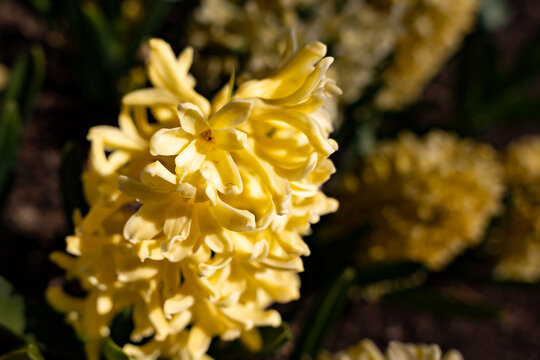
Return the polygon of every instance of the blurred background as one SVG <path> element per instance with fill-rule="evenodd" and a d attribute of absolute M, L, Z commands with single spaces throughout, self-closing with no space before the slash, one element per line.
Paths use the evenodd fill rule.
<path fill-rule="evenodd" d="M 61 278 L 63 272 L 48 260 L 49 253 L 65 248 L 65 236 L 72 232 L 72 210 L 86 208 L 80 180 L 88 147 L 85 137 L 90 127 L 101 124 L 116 125 L 122 94 L 147 85 L 144 65 L 148 55 L 147 39 L 157 36 L 170 42 L 176 53 L 190 45 L 196 50 L 192 72 L 198 81 L 196 90 L 210 99 L 226 83 L 234 70 L 238 81 L 264 74 L 280 60 L 287 38 L 302 43 L 318 39 L 326 43 L 335 59 L 334 76 L 345 94 L 328 109 L 336 119 L 333 136 L 341 146 L 333 158 L 338 172 L 325 186 L 325 193 L 340 200 L 340 211 L 321 219 L 307 240 L 312 250 L 302 275 L 302 298 L 294 303 L 276 306 L 290 326 L 290 333 L 277 340 L 271 354 L 241 354 L 249 358 L 285 359 L 326 349 L 334 353 L 369 337 L 382 347 L 390 340 L 439 344 L 442 349 L 458 348 L 466 359 L 540 359 L 540 136 L 540 93 L 540 3 L 534 0 L 432 1 L 329 1 L 266 1 L 38 0 L 1 0 L 0 9 L 0 354 L 9 351 L 29 338 L 36 342 L 46 359 L 80 358 L 80 346 L 70 328 L 46 305 L 43 294 L 48 284 Z"/>

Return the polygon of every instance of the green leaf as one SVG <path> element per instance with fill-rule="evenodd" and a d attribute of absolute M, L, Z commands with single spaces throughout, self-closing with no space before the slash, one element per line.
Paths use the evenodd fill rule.
<path fill-rule="evenodd" d="M 24 313 L 25 309 L 24 300 L 22 296 L 16 294 L 12 285 L 8 281 L 1 277 L 0 278 L 0 324 L 15 333 L 21 335 L 24 331 L 26 323 Z"/>
<path fill-rule="evenodd" d="M 98 55 L 105 68 L 115 68 L 121 60 L 121 52 L 117 43 L 116 42 L 116 35 L 113 30 L 113 28 L 99 8 L 94 3 L 85 3 L 80 5 L 81 15 L 89 33 L 88 34 L 93 50 L 97 52 L 93 55 Z"/>
<path fill-rule="evenodd" d="M 130 342 L 130 335 L 134 328 L 133 317 L 132 312 L 133 312 L 131 307 L 127 307 L 129 308 L 125 308 L 116 315 L 111 323 L 110 328 L 110 337 L 114 342 L 120 346 L 122 346 L 129 342 Z"/>
<path fill-rule="evenodd" d="M 103 343 L 103 352 L 107 360 L 131 360 L 131 357 L 123 352 L 122 348 L 121 348 L 116 344 L 114 342 L 109 336 Z"/>
<path fill-rule="evenodd" d="M 494 120 L 486 114 L 486 103 L 500 94 L 501 90 L 504 86 L 504 82 L 496 62 L 495 49 L 492 41 L 488 34 L 481 28 L 477 28 L 475 32 L 466 38 L 461 55 L 459 78 L 459 84 L 457 114 L 456 122 L 458 130 L 462 136 L 476 136 L 481 129 Z"/>
<path fill-rule="evenodd" d="M 162 27 L 163 27 L 164 23 L 163 19 L 170 10 L 172 1 L 157 0 L 148 4 L 149 9 L 146 9 L 146 15 L 142 24 L 137 30 L 135 35 L 129 37 L 130 44 L 127 48 L 125 55 L 127 59 L 133 59 L 142 42 L 146 40 L 149 37 L 155 36 Z"/>
<path fill-rule="evenodd" d="M 23 348 L 15 350 L 7 354 L 0 356 L 0 360 L 44 360 L 44 359 L 40 352 L 38 348 L 35 344 L 30 343 Z"/>
<path fill-rule="evenodd" d="M 392 264 L 387 264 L 377 265 L 367 268 L 357 268 L 358 274 L 357 286 L 355 286 L 351 292 L 351 297 L 364 299 L 370 302 L 377 302 L 384 296 L 388 294 L 419 286 L 425 283 L 428 277 L 429 273 L 421 264 L 415 263 L 396 263 Z"/>
<path fill-rule="evenodd" d="M 42 48 L 38 46 L 34 46 L 29 53 L 29 64 L 26 72 L 24 89 L 19 98 L 19 109 L 20 107 L 23 122 L 27 122 L 30 118 L 33 111 L 37 96 L 42 87 L 45 75 L 45 57 Z"/>
<path fill-rule="evenodd" d="M 21 335 L 16 334 L 12 331 L 6 327 L 0 324 L 0 354 L 6 353 L 22 346 L 26 345 L 26 339 Z"/>
<path fill-rule="evenodd" d="M 17 105 L 14 99 L 4 103 L 4 107 L 0 119 L 0 200 L 4 200 L 12 177 L 13 172 L 17 162 L 17 158 L 18 150 L 22 135 L 22 125 Z"/>
<path fill-rule="evenodd" d="M 383 299 L 384 302 L 399 306 L 424 310 L 450 315 L 465 317 L 486 319 L 493 320 L 499 319 L 502 315 L 502 310 L 487 302 L 475 300 L 475 301 L 461 299 L 457 297 L 432 290 L 424 288 L 415 288 L 387 295 Z"/>
<path fill-rule="evenodd" d="M 61 314 L 55 311 L 43 301 L 39 301 L 26 298 L 26 311 L 25 313 L 27 321 L 26 332 L 29 338 L 35 339 L 35 342 L 41 346 L 44 356 L 48 359 L 68 360 L 75 359 L 85 359 L 82 341 L 77 336 L 72 326 L 65 322 L 65 314 Z"/>
<path fill-rule="evenodd" d="M 411 262 L 402 262 L 400 263 L 395 263 L 375 265 L 368 268 L 361 268 L 357 269 L 357 284 L 364 285 L 378 282 L 386 280 L 409 276 L 421 272 L 426 271 L 422 264 Z"/>
<path fill-rule="evenodd" d="M 287 322 L 283 322 L 279 327 L 262 327 L 258 328 L 262 339 L 263 345 L 257 352 L 252 352 L 247 349 L 240 340 L 232 341 L 234 342 L 225 342 L 218 339 L 213 342 L 208 352 L 211 357 L 222 360 L 250 358 L 254 356 L 260 356 L 273 353 L 283 346 L 286 342 L 290 340 L 292 336 Z"/>
<path fill-rule="evenodd" d="M 366 156 L 372 153 L 377 145 L 377 130 L 379 126 L 379 121 L 372 117 L 370 117 L 359 123 L 356 128 L 356 155 L 362 156 Z"/>
<path fill-rule="evenodd" d="M 339 273 L 337 277 L 332 278 L 330 283 L 325 286 L 320 293 L 317 301 L 311 310 L 307 321 L 299 337 L 294 352 L 289 359 L 298 360 L 306 357 L 315 358 L 323 343 L 325 337 L 334 322 L 340 315 L 345 305 L 350 287 L 354 284 L 357 274 L 353 268 L 346 268 Z"/>
<path fill-rule="evenodd" d="M 9 85 L 6 91 L 4 99 L 4 108 L 11 101 L 15 101 L 19 109 L 22 122 L 28 121 L 33 110 L 36 98 L 42 86 L 45 72 L 45 58 L 42 49 L 38 46 L 34 46 L 29 52 L 24 54 L 19 57 L 14 66 L 11 75 Z"/>
<path fill-rule="evenodd" d="M 234 89 L 236 78 L 236 70 L 233 66 L 233 70 L 230 77 L 228 85 L 229 89 L 228 96 L 228 100 L 229 102 L 232 98 L 234 93 Z"/>
<path fill-rule="evenodd" d="M 75 142 L 67 142 L 62 151 L 61 161 L 59 170 L 60 184 L 62 194 L 65 213 L 68 220 L 72 225 L 72 217 L 75 209 L 79 209 L 83 216 L 88 210 L 88 206 L 85 199 L 81 177 L 83 172 L 84 155 L 82 150 Z"/>
<path fill-rule="evenodd" d="M 513 67 L 514 71 L 509 75 L 510 81 L 514 84 L 523 84 L 528 82 L 535 78 L 535 77 L 539 72 L 538 65 L 540 61 L 540 28 L 536 27 L 534 34 L 531 34 L 530 39 L 523 47 L 523 51 L 520 53 L 515 65 Z"/>

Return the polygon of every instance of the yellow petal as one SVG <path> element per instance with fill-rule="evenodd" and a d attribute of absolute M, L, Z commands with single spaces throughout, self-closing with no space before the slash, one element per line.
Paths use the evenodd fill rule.
<path fill-rule="evenodd" d="M 253 107 L 253 101 L 249 100 L 233 100 L 228 103 L 210 118 L 209 121 L 210 127 L 213 129 L 223 129 L 234 128 L 238 125 L 245 121 L 249 116 Z"/>
<path fill-rule="evenodd" d="M 211 340 L 213 336 L 210 335 L 199 326 L 193 326 L 189 332 L 189 336 L 188 340 L 187 347 L 189 353 L 193 359 L 200 359 L 207 351 L 210 345 Z"/>
<path fill-rule="evenodd" d="M 193 141 L 181 152 L 176 156 L 175 161 L 176 166 L 175 170 L 180 182 L 189 179 L 189 177 L 199 169 L 206 156 L 206 154 L 209 150 L 210 146 L 205 140 L 197 139 Z"/>
<path fill-rule="evenodd" d="M 72 269 L 76 266 L 77 260 L 78 259 L 74 257 L 58 251 L 55 251 L 49 255 L 50 260 L 63 269 L 68 271 Z M 79 254 L 80 256 L 80 252 L 79 250 Z"/>
<path fill-rule="evenodd" d="M 162 230 L 161 223 L 161 213 L 163 210 L 163 205 L 159 203 L 155 204 L 150 202 L 149 204 L 145 204 L 133 215 L 129 219 L 126 223 L 123 233 L 125 238 L 134 243 L 152 239 Z"/>
<path fill-rule="evenodd" d="M 127 283 L 131 282 L 135 282 L 143 280 L 148 280 L 152 278 L 158 274 L 158 270 L 154 267 L 146 266 L 142 266 L 127 270 L 117 271 L 119 281 Z"/>
<path fill-rule="evenodd" d="M 150 140 L 150 153 L 154 156 L 169 156 L 176 155 L 182 151 L 193 139 L 193 136 L 180 128 L 171 128 L 173 129 L 164 128 L 157 131 Z"/>
<path fill-rule="evenodd" d="M 73 311 L 79 313 L 83 312 L 84 299 L 75 297 L 68 295 L 63 291 L 61 287 L 57 286 L 49 286 L 46 291 L 45 296 L 49 304 L 56 310 L 60 312 L 69 312 Z"/>
<path fill-rule="evenodd" d="M 131 116 L 128 108 L 123 108 L 119 116 L 118 120 L 119 126 L 123 133 L 132 138 L 137 138 L 144 141 L 139 132 Z"/>
<path fill-rule="evenodd" d="M 219 196 L 217 196 L 217 200 L 216 207 L 212 209 L 213 214 L 217 221 L 224 227 L 230 230 L 235 231 L 251 231 L 255 229 L 256 225 L 255 216 L 251 212 L 244 210 L 234 208 L 221 200 Z"/>
<path fill-rule="evenodd" d="M 175 314 L 170 322 L 170 326 L 172 330 L 172 331 L 177 333 L 185 329 L 189 324 L 192 318 L 192 315 L 190 311 L 185 310 L 179 313 Z"/>
<path fill-rule="evenodd" d="M 223 129 L 219 130 L 212 130 L 212 134 L 214 135 L 216 147 L 225 151 L 234 151 L 244 149 L 247 143 L 247 134 L 241 131 L 234 129 Z"/>
<path fill-rule="evenodd" d="M 299 257 L 295 256 L 283 258 L 279 257 L 268 257 L 261 261 L 263 263 L 269 267 L 274 269 L 281 270 L 286 270 L 290 271 L 301 272 L 304 270 L 302 261 Z"/>
<path fill-rule="evenodd" d="M 251 352 L 256 352 L 260 350 L 263 344 L 263 340 L 261 335 L 258 329 L 256 328 L 246 331 L 242 331 L 240 338 L 242 344 L 246 346 Z"/>
<path fill-rule="evenodd" d="M 117 170 L 123 166 L 130 160 L 131 156 L 128 152 L 117 150 L 115 151 L 107 157 L 104 148 L 103 139 L 99 138 L 95 138 L 92 142 L 89 157 L 91 166 L 100 176 L 106 177 L 116 173 Z"/>
<path fill-rule="evenodd" d="M 231 155 L 224 151 L 217 150 L 209 153 L 201 167 L 201 173 L 206 180 L 210 183 L 220 192 L 224 194 L 238 194 L 242 192 L 243 186 L 239 171 Z"/>
<path fill-rule="evenodd" d="M 232 242 L 226 235 L 224 230 L 216 221 L 210 213 L 206 206 L 197 214 L 198 224 L 201 229 L 204 241 L 209 248 L 216 253 L 232 252 L 233 246 Z"/>
<path fill-rule="evenodd" d="M 214 274 L 217 270 L 221 269 L 226 266 L 231 262 L 232 258 L 233 257 L 228 256 L 224 257 L 216 257 L 209 261 L 204 263 L 199 263 L 199 275 L 203 277 L 209 277 Z"/>
<path fill-rule="evenodd" d="M 230 87 L 228 84 L 224 86 L 219 91 L 214 97 L 212 100 L 212 107 L 213 113 L 217 112 L 220 109 L 231 99 L 229 99 L 230 93 Z"/>
<path fill-rule="evenodd" d="M 181 125 L 183 130 L 194 136 L 195 136 L 209 129 L 209 124 L 201 110 L 196 106 L 190 103 L 184 103 L 178 105 L 177 110 Z"/>
<path fill-rule="evenodd" d="M 139 342 L 144 338 L 152 335 L 154 332 L 152 325 L 149 320 L 148 315 L 148 310 L 146 305 L 141 298 L 137 298 L 134 302 L 133 307 L 133 315 L 134 329 L 130 335 L 130 339 L 134 342 Z"/>
<path fill-rule="evenodd" d="M 280 325 L 282 321 L 280 316 L 278 312 L 274 310 L 270 310 L 266 311 L 255 308 L 251 309 L 246 306 L 237 305 L 222 309 L 223 313 L 227 315 L 230 318 L 243 324 L 244 324 L 246 330 L 249 330 L 256 326 L 271 326 L 276 327 Z"/>
<path fill-rule="evenodd" d="M 120 191 L 124 194 L 137 200 L 142 203 L 162 202 L 166 199 L 169 194 L 166 192 L 158 192 L 152 189 L 148 186 L 143 184 L 128 177 L 124 176 L 120 176 L 118 179 L 118 187 Z"/>
<path fill-rule="evenodd" d="M 148 74 L 151 81 L 156 87 L 164 87 L 175 94 L 180 100 L 179 102 L 190 102 L 196 104 L 206 114 L 210 114 L 210 103 L 193 89 L 193 80 L 188 75 L 186 70 L 190 67 L 192 59 L 192 49 L 188 48 L 176 59 L 170 45 L 161 39 L 150 39 L 150 45 L 151 53 L 148 68 Z"/>
<path fill-rule="evenodd" d="M 149 306 L 149 310 L 148 317 L 156 331 L 155 338 L 156 340 L 161 341 L 165 340 L 169 332 L 169 325 L 164 314 L 160 302 L 157 298 L 158 296 L 157 294 L 151 298 L 151 303 L 147 306 Z"/>
<path fill-rule="evenodd" d="M 192 220 L 193 206 L 183 200 L 179 200 L 172 206 L 168 212 L 166 220 L 164 222 L 163 231 L 168 242 L 162 243 L 162 251 L 167 252 L 170 250 L 172 244 L 177 241 L 182 241 L 188 238 L 190 232 Z"/>
<path fill-rule="evenodd" d="M 324 156 L 327 156 L 333 153 L 337 149 L 336 144 L 329 141 L 324 134 L 319 124 L 308 115 L 303 113 L 292 111 L 270 111 L 266 112 L 265 111 L 263 116 L 273 120 L 281 121 L 301 131 L 306 136 L 310 143 L 314 148 L 316 150 Z"/>
<path fill-rule="evenodd" d="M 143 106 L 147 107 L 160 105 L 163 106 L 176 106 L 179 101 L 177 97 L 172 93 L 166 89 L 152 88 L 146 88 L 144 89 L 136 90 L 124 96 L 122 100 L 122 104 L 128 106 Z"/>
<path fill-rule="evenodd" d="M 289 212 L 291 197 L 291 189 L 288 181 L 276 175 L 274 170 L 267 164 L 261 161 L 255 156 L 247 150 L 238 151 L 237 153 L 248 166 L 252 168 L 271 195 L 278 215 L 283 215 Z"/>
<path fill-rule="evenodd" d="M 326 72 L 332 63 L 334 59 L 331 57 L 326 57 L 318 62 L 313 72 L 311 72 L 302 85 L 302 86 L 293 93 L 285 97 L 280 98 L 273 100 L 268 100 L 268 102 L 274 105 L 278 105 L 290 103 L 298 103 L 304 100 L 310 96 L 318 87 L 320 83 L 323 79 Z"/>
<path fill-rule="evenodd" d="M 175 314 L 182 312 L 186 310 L 194 304 L 195 301 L 192 295 L 186 295 L 178 293 L 164 302 L 164 308 L 165 314 L 169 316 Z"/>
<path fill-rule="evenodd" d="M 161 189 L 168 190 L 176 188 L 176 175 L 171 172 L 159 161 L 155 161 L 144 168 L 141 172 L 140 178 L 143 184 L 147 185 L 153 189 Z"/>
<path fill-rule="evenodd" d="M 104 315 L 108 313 L 112 310 L 113 306 L 113 299 L 111 295 L 111 294 L 106 293 L 102 293 L 98 295 L 96 304 L 97 306 L 97 313 L 101 315 Z"/>
<path fill-rule="evenodd" d="M 259 97 L 265 99 L 275 99 L 288 96 L 296 91 L 299 87 L 298 80 L 310 73 L 313 69 L 313 65 L 326 54 L 326 46 L 319 42 L 314 42 L 306 45 L 292 57 L 278 73 L 270 78 L 262 80 L 255 80 L 249 81 L 241 85 L 236 92 L 235 97 L 242 98 Z"/>

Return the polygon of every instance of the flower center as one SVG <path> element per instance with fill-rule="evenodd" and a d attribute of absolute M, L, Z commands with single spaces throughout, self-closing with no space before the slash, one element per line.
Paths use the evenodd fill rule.
<path fill-rule="evenodd" d="M 201 137 L 207 141 L 211 142 L 214 138 L 210 129 L 208 129 L 200 134 Z"/>

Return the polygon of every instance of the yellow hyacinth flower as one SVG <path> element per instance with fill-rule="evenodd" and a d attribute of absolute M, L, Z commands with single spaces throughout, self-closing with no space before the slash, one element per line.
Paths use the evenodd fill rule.
<path fill-rule="evenodd" d="M 320 216 L 337 210 L 337 202 L 321 193 L 320 187 L 336 169 L 328 158 L 338 145 L 328 137 L 332 124 L 322 106 L 341 90 L 325 76 L 332 59 L 324 57 L 327 47 L 317 42 L 308 44 L 288 59 L 271 77 L 245 82 L 234 92 L 227 86 L 210 102 L 194 90 L 195 81 L 189 73 L 193 52 L 189 48 L 176 57 L 168 44 L 154 38 L 150 43 L 151 53 L 148 65 L 148 74 L 153 87 L 132 92 L 124 97 L 118 127 L 98 126 L 89 130 L 88 138 L 91 142 L 89 169 L 83 176 L 86 197 L 91 206 L 87 216 L 78 220 L 74 235 L 67 238 L 67 253 L 53 253 L 52 259 L 67 272 L 67 277 L 78 280 L 87 294 L 85 298 L 76 298 L 55 287 L 48 289 L 48 298 L 55 308 L 67 314 L 67 318 L 86 341 L 87 354 L 91 360 L 98 359 L 103 338 L 108 336 L 110 323 L 120 311 L 130 307 L 135 328 L 123 350 L 135 359 L 204 359 L 213 337 L 228 341 L 240 338 L 252 347 L 260 343 L 256 328 L 260 326 L 280 326 L 280 314 L 266 308 L 275 302 L 287 302 L 298 298 L 300 282 L 297 273 L 303 270 L 301 256 L 309 255 L 309 248 L 302 239 Z M 136 344 L 145 338 L 144 345 Z"/>
<path fill-rule="evenodd" d="M 425 344 L 416 344 L 404 343 L 397 341 L 391 341 L 388 346 L 386 352 L 383 354 L 372 340 L 364 339 L 357 344 L 348 348 L 347 350 L 339 352 L 335 354 L 331 354 L 325 351 L 319 355 L 318 360 L 409 360 L 463 360 L 463 357 L 459 351 L 455 350 L 450 350 L 444 354 L 438 345 L 434 344 L 429 345 Z"/>
<path fill-rule="evenodd" d="M 490 220 L 500 209 L 500 199 L 504 190 L 501 170 L 495 151 L 489 146 L 458 138 L 454 135 L 440 131 L 433 131 L 421 139 L 410 133 L 403 133 L 394 141 L 383 142 L 364 162 L 356 189 L 355 204 L 351 206 L 350 212 L 356 215 L 355 219 L 370 223 L 374 229 L 361 245 L 360 257 L 362 262 L 406 260 L 420 262 L 434 270 L 440 270 L 465 249 L 479 243 Z"/>
<path fill-rule="evenodd" d="M 540 280 L 540 164 L 539 160 L 540 138 L 536 137 L 528 137 L 511 143 L 505 153 L 504 162 L 506 178 L 506 182 L 510 192 L 510 203 L 507 208 L 500 234 L 496 238 L 499 249 L 499 261 L 495 269 L 495 276 L 500 279 L 511 279 L 521 281 L 534 282 Z"/>

